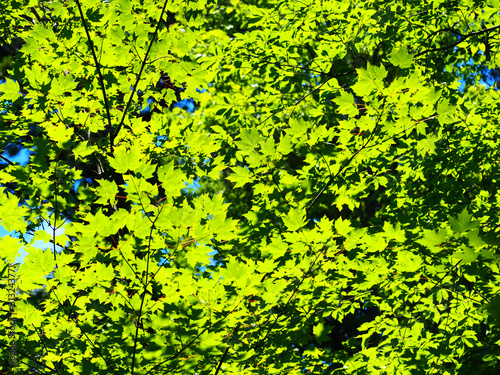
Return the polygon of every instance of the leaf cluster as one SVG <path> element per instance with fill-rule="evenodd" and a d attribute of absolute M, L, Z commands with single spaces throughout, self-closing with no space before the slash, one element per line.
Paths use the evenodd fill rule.
<path fill-rule="evenodd" d="M 2 155 L 0 209 L 1 224 L 10 234 L 0 239 L 2 263 L 12 264 L 22 248 L 28 253 L 17 269 L 16 319 L 17 357 L 16 371 L 49 374 L 112 374 L 403 373 L 494 373 L 498 366 L 499 224 L 498 94 L 496 84 L 482 85 L 481 76 L 494 76 L 498 65 L 498 3 L 438 1 L 430 3 L 315 1 L 84 1 L 26 1 L 7 3 L 0 24 L 7 45 L 22 40 L 5 83 L 0 86 L 2 107 L 0 141 L 3 147 L 22 147 L 32 154 L 24 166 Z M 168 75 L 171 85 L 200 105 L 196 113 L 156 106 L 178 100 L 177 91 L 158 87 L 158 79 Z M 12 315 L 7 294 L 2 288 L 2 320 L 0 342 L 3 358 L 9 353 Z M 147 103 L 156 108 L 147 122 L 138 115 Z M 195 180 L 201 185 L 193 192 L 185 188 Z"/>

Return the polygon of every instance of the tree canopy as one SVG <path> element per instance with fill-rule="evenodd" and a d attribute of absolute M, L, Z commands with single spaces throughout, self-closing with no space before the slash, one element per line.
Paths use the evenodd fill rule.
<path fill-rule="evenodd" d="M 0 343 L 4 373 L 71 374 L 341 374 L 493 373 L 499 370 L 500 268 L 499 117 L 500 1 L 429 1 L 207 0 L 185 1 L 101 0 L 69 1 L 0 0 L 0 36 L 6 56 L 4 83 L 0 85 L 0 143 L 5 151 L 0 157 L 0 223 L 10 234 L 0 238 L 2 281 L 22 249 L 28 254 L 16 268 L 16 297 L 1 289 Z M 10 158 L 21 150 L 29 150 L 29 163 L 16 163 Z M 180 103 L 190 103 L 186 112 Z"/>

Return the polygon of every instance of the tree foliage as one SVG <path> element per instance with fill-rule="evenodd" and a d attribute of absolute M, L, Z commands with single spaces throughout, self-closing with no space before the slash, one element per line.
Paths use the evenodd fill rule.
<path fill-rule="evenodd" d="M 4 84 L 0 85 L 2 112 L 0 139 L 3 149 L 29 149 L 30 161 L 23 166 L 2 155 L 0 209 L 1 225 L 12 234 L 0 239 L 2 264 L 12 264 L 21 248 L 29 253 L 17 269 L 16 329 L 17 361 L 15 369 L 6 364 L 3 371 L 48 374 L 155 374 L 448 373 L 492 373 L 498 371 L 499 213 L 499 99 L 495 81 L 499 66 L 499 2 L 463 1 L 404 2 L 388 1 L 176 1 L 63 1 L 3 0 L 0 22 L 2 41 L 14 55 Z M 8 293 L 2 289 L 3 317 L 0 333 L 3 358 L 9 355 Z M 180 99 L 192 99 L 197 109 L 188 113 L 172 105 Z M 200 181 L 198 190 L 185 189 L 192 181 Z"/>

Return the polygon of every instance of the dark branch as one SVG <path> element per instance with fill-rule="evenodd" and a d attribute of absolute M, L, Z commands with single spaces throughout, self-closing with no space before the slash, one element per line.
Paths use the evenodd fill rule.
<path fill-rule="evenodd" d="M 11 161 L 3 156 L 3 155 L 0 154 L 0 158 L 6 162 L 10 165 L 17 165 Z"/>
<path fill-rule="evenodd" d="M 97 58 L 92 40 L 90 36 L 89 30 L 82 11 L 81 5 L 79 0 L 76 0 L 76 2 L 84 28 L 86 32 L 87 37 L 96 67 L 104 100 L 105 105 L 108 124 L 107 126 L 108 130 L 108 133 L 112 135 L 111 115 L 110 114 L 108 99 L 106 93 L 103 76 L 101 71 L 99 62 Z M 113 144 L 114 143 L 110 142 L 111 152 L 113 152 Z"/>
<path fill-rule="evenodd" d="M 448 46 L 435 48 L 423 51 L 414 55 L 414 57 L 418 57 L 424 55 L 428 53 L 437 52 L 447 50 L 455 47 L 470 37 L 488 33 L 497 29 L 500 29 L 500 25 L 474 32 L 467 34 L 462 34 L 456 31 L 452 30 L 447 30 L 459 36 L 460 36 L 460 40 Z"/>
<path fill-rule="evenodd" d="M 230 348 L 230 346 L 228 346 L 223 354 L 223 355 L 220 361 L 219 362 L 214 375 L 218 375 L 218 374 L 223 363 L 225 359 Z"/>
<path fill-rule="evenodd" d="M 126 105 L 124 109 L 122 117 L 120 122 L 114 134 L 111 134 L 111 141 L 110 139 L 111 148 L 113 148 L 114 142 L 122 127 L 124 122 L 125 118 L 127 112 L 130 107 L 133 97 L 134 93 L 135 93 L 143 71 L 146 65 L 149 54 L 155 40 L 157 36 L 160 25 L 163 19 L 163 16 L 166 10 L 167 1 L 164 1 L 163 8 L 157 23 L 154 34 L 148 47 L 148 49 L 141 64 L 141 67 L 136 79 L 132 92 Z"/>

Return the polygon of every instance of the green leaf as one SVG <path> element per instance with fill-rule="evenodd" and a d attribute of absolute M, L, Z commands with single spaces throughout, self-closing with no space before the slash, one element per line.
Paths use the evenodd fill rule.
<path fill-rule="evenodd" d="M 44 127 L 50 139 L 56 143 L 59 148 L 70 149 L 72 146 L 71 140 L 74 133 L 72 128 L 67 127 L 61 123 L 55 123 L 45 122 Z"/>
<path fill-rule="evenodd" d="M 290 153 L 293 149 L 291 140 L 292 140 L 290 135 L 286 134 L 285 134 L 281 136 L 279 145 L 278 146 L 278 150 L 282 155 L 286 155 Z"/>
<path fill-rule="evenodd" d="M 222 339 L 219 333 L 207 331 L 201 335 L 200 338 L 200 342 L 199 349 L 203 352 L 208 352 L 212 354 L 217 354 L 221 352 L 217 347 L 218 345 L 222 344 Z"/>
<path fill-rule="evenodd" d="M 27 208 L 20 205 L 20 199 L 11 194 L 8 193 L 4 195 L 0 195 L 0 223 L 6 230 L 10 232 L 14 231 L 18 231 L 22 233 L 26 231 L 27 224 L 24 219 L 28 212 Z"/>
<path fill-rule="evenodd" d="M 391 225 L 389 222 L 385 222 L 383 226 L 384 233 L 387 238 L 389 239 L 393 239 L 398 242 L 403 242 L 406 240 L 405 231 L 401 229 L 399 222 L 396 226 Z"/>
<path fill-rule="evenodd" d="M 166 192 L 175 196 L 180 194 L 181 189 L 185 186 L 186 175 L 184 173 L 180 168 L 176 168 L 174 162 L 171 162 L 158 168 L 158 178 Z"/>
<path fill-rule="evenodd" d="M 16 255 L 17 255 L 21 247 L 19 243 L 19 239 L 11 237 L 10 234 L 0 238 L 0 253 L 5 260 L 9 263 L 14 263 Z"/>
<path fill-rule="evenodd" d="M 89 155 L 90 155 L 94 152 L 93 148 L 88 146 L 88 142 L 87 141 L 85 142 L 81 142 L 75 147 L 72 150 L 76 158 L 84 158 Z"/>
<path fill-rule="evenodd" d="M 117 173 L 125 173 L 128 171 L 134 171 L 139 168 L 142 163 L 142 157 L 140 149 L 137 145 L 128 149 L 124 146 L 119 147 L 115 149 L 114 156 L 109 159 L 110 165 L 115 169 Z"/>
<path fill-rule="evenodd" d="M 358 115 L 360 113 L 359 112 L 355 103 L 353 95 L 344 91 L 342 91 L 340 96 L 334 99 L 334 102 L 339 106 L 338 111 L 346 115 L 354 117 Z"/>
<path fill-rule="evenodd" d="M 246 153 L 251 153 L 254 149 L 258 148 L 262 138 L 257 129 L 241 129 L 240 136 L 241 140 L 234 142 L 240 149 Z"/>
<path fill-rule="evenodd" d="M 341 218 L 340 218 L 335 221 L 335 230 L 341 235 L 345 237 L 346 237 L 348 233 L 352 231 L 355 228 L 353 228 L 349 225 L 351 224 L 349 220 L 344 220 Z"/>
<path fill-rule="evenodd" d="M 469 264 L 475 261 L 479 255 L 473 248 L 465 247 L 464 246 L 463 251 L 457 252 L 456 251 L 453 255 L 454 258 L 463 260 L 463 264 Z"/>
<path fill-rule="evenodd" d="M 437 138 L 432 135 L 430 135 L 425 138 L 421 139 L 417 144 L 418 151 L 420 155 L 424 156 L 428 154 L 434 154 L 435 152 L 436 147 L 435 142 Z"/>
<path fill-rule="evenodd" d="M 206 265 L 209 263 L 209 258 L 208 253 L 212 252 L 213 250 L 208 247 L 203 245 L 198 245 L 200 246 L 191 246 L 186 255 L 187 261 L 190 266 L 194 268 L 197 264 Z"/>
<path fill-rule="evenodd" d="M 119 190 L 115 182 L 113 181 L 101 180 L 97 182 L 101 185 L 95 189 L 99 197 L 95 203 L 101 204 L 105 204 L 109 202 L 110 205 L 114 205 L 116 200 L 116 196 Z"/>
<path fill-rule="evenodd" d="M 12 79 L 7 78 L 5 83 L 1 85 L 0 86 L 0 93 L 1 93 L 0 97 L 2 101 L 8 101 L 13 102 L 17 100 L 21 96 L 19 84 L 18 82 Z"/>
<path fill-rule="evenodd" d="M 393 65 L 398 66 L 401 68 L 408 68 L 412 66 L 413 64 L 413 57 L 410 53 L 409 55 L 407 47 L 406 45 L 401 47 L 396 50 L 393 50 L 390 56 L 389 55 L 389 60 Z"/>
<path fill-rule="evenodd" d="M 244 167 L 237 166 L 232 168 L 233 172 L 233 173 L 228 176 L 227 179 L 235 184 L 234 187 L 236 188 L 244 186 L 246 184 L 251 181 L 251 173 L 248 168 Z"/>
<path fill-rule="evenodd" d="M 494 322 L 497 327 L 500 326 L 500 297 L 499 295 L 495 295 L 491 300 L 490 302 L 482 306 L 482 309 L 486 310 L 487 314 L 492 318 Z"/>
<path fill-rule="evenodd" d="M 317 341 L 321 343 L 321 342 L 325 342 L 330 340 L 330 338 L 328 335 L 333 327 L 329 326 L 328 326 L 323 323 L 320 323 L 313 327 L 313 333 Z"/>
<path fill-rule="evenodd" d="M 303 209 L 295 208 L 291 208 L 287 214 L 282 216 L 283 221 L 285 225 L 285 226 L 289 231 L 294 232 L 301 228 L 305 225 L 306 221 L 305 220 L 305 212 Z"/>
<path fill-rule="evenodd" d="M 235 281 L 236 283 L 246 285 L 247 278 L 251 275 L 251 271 L 252 273 L 254 267 L 248 264 L 243 263 L 234 261 L 228 268 L 223 268 L 219 271 L 222 278 L 228 281 Z"/>
<path fill-rule="evenodd" d="M 33 325 L 36 327 L 40 327 L 42 324 L 44 319 L 43 313 L 35 307 L 23 301 L 16 305 L 16 311 L 20 320 L 21 318 L 24 324 L 29 325 Z"/>
<path fill-rule="evenodd" d="M 426 247 L 433 252 L 436 253 L 441 252 L 442 248 L 438 246 L 442 244 L 448 239 L 447 230 L 445 229 L 441 229 L 437 232 L 431 230 L 423 229 L 423 237 L 415 241 Z"/>
<path fill-rule="evenodd" d="M 452 230 L 456 233 L 461 234 L 473 229 L 477 228 L 479 225 L 479 221 L 471 221 L 472 215 L 468 213 L 466 208 L 457 216 L 459 217 L 455 218 L 448 216 L 449 223 Z"/>
<path fill-rule="evenodd" d="M 48 277 L 50 273 L 54 271 L 56 261 L 54 255 L 48 250 L 45 251 L 31 247 L 32 248 L 27 249 L 28 254 L 22 264 L 20 265 L 18 273 L 19 281 L 18 279 L 19 286 L 22 290 L 27 291 L 38 288 L 42 285 L 49 283 Z"/>
<path fill-rule="evenodd" d="M 367 65 L 367 69 L 357 69 L 358 77 L 359 75 L 358 82 L 351 87 L 355 93 L 363 97 L 369 95 L 372 91 L 376 90 L 380 91 L 383 89 L 384 85 L 383 79 L 387 76 L 387 72 L 384 66 L 377 67 L 368 63 Z"/>
<path fill-rule="evenodd" d="M 415 272 L 420 269 L 422 263 L 422 259 L 417 255 L 409 251 L 403 250 L 399 250 L 397 257 L 397 262 L 394 267 L 401 272 L 411 272 L 409 273 Z"/>

